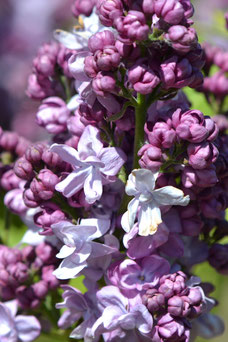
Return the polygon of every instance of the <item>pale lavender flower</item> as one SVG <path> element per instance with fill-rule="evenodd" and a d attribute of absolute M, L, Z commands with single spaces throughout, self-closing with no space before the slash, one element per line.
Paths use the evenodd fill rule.
<path fill-rule="evenodd" d="M 110 227 L 110 220 L 94 219 L 82 219 L 79 225 L 74 225 L 70 222 L 66 221 L 62 221 L 54 224 L 51 227 L 54 233 L 64 244 L 56 256 L 57 258 L 64 259 L 58 268 L 52 273 L 59 279 L 70 279 L 76 277 L 87 265 L 87 261 L 96 258 L 110 254 L 116 251 L 116 249 L 100 243 L 94 242 L 92 241 L 101 237 L 107 232 Z"/>
<path fill-rule="evenodd" d="M 119 336 L 124 337 L 127 332 L 132 331 L 139 331 L 143 335 L 150 333 L 153 323 L 153 319 L 151 315 L 147 309 L 142 303 L 141 298 L 138 296 L 132 299 L 126 298 L 120 291 L 118 287 L 114 286 L 106 286 L 97 292 L 97 298 L 99 305 L 100 309 L 102 313 L 100 317 L 95 323 L 92 329 L 95 337 L 100 333 L 109 332 L 119 329 Z"/>
<path fill-rule="evenodd" d="M 13 300 L 5 303 L 0 303 L 0 338 L 1 342 L 15 342 L 19 341 L 28 342 L 35 340 L 40 334 L 41 327 L 39 321 L 34 316 L 30 316 L 20 315 L 16 316 L 17 308 L 17 301 Z"/>
<path fill-rule="evenodd" d="M 63 193 L 64 196 L 68 198 L 72 196 L 77 192 L 83 188 L 86 196 L 86 201 L 91 204 L 100 199 L 103 191 L 103 184 L 110 182 L 111 178 L 117 174 L 126 160 L 125 155 L 121 149 L 113 147 L 108 147 L 104 148 L 99 136 L 99 130 L 89 124 L 85 129 L 78 143 L 78 150 L 66 145 L 53 144 L 49 150 L 56 153 L 66 162 L 72 165 L 74 171 L 68 175 L 64 180 L 56 185 L 56 190 Z"/>
<path fill-rule="evenodd" d="M 155 234 L 157 230 L 158 225 L 162 223 L 160 207 L 167 205 L 180 205 L 184 206 L 188 205 L 190 199 L 189 196 L 184 196 L 184 194 L 181 190 L 171 186 L 167 186 L 154 190 L 157 175 L 146 169 L 135 169 L 130 175 L 125 190 L 128 195 L 135 197 L 128 203 L 128 209 L 122 217 L 121 223 L 123 228 L 128 233 L 133 226 L 138 212 L 139 235 L 146 236 Z"/>
<path fill-rule="evenodd" d="M 59 303 L 55 306 L 59 309 L 64 308 L 68 309 L 63 313 L 58 322 L 58 326 L 62 329 L 72 327 L 70 326 L 81 318 L 85 320 L 75 328 L 72 332 L 70 336 L 75 339 L 82 339 L 86 342 L 90 342 L 92 341 L 96 342 L 99 338 L 92 339 L 92 327 L 95 322 L 99 316 L 99 312 L 97 307 L 97 303 L 95 295 L 95 292 L 87 292 L 86 294 L 82 294 L 81 292 L 74 288 L 68 285 L 63 285 L 62 287 L 64 290 L 63 297 L 64 301 L 61 303 Z"/>

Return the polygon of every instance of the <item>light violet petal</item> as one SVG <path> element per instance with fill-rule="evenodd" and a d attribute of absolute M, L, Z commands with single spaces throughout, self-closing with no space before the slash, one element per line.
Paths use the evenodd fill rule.
<path fill-rule="evenodd" d="M 118 321 L 119 317 L 123 316 L 124 313 L 123 312 L 120 307 L 114 305 L 110 305 L 104 309 L 103 314 L 102 313 L 104 328 L 105 328 L 109 330 L 113 330 L 118 327 L 119 323 Z"/>
<path fill-rule="evenodd" d="M 91 243 L 92 251 L 90 256 L 90 260 L 92 258 L 96 258 L 110 254 L 111 254 L 117 251 L 116 249 L 105 245 L 100 243 L 92 242 Z"/>
<path fill-rule="evenodd" d="M 69 247 L 65 245 L 63 246 L 62 247 L 59 252 L 56 256 L 58 258 L 63 259 L 69 256 L 75 251 L 75 247 Z"/>
<path fill-rule="evenodd" d="M 62 192 L 64 196 L 68 198 L 72 196 L 80 190 L 82 189 L 89 174 L 89 168 L 85 168 L 83 169 L 79 169 L 75 171 L 74 171 L 70 174 L 61 182 L 56 185 L 55 189 L 60 192 Z"/>
<path fill-rule="evenodd" d="M 30 316 L 18 315 L 15 320 L 16 328 L 18 332 L 18 338 L 24 342 L 29 342 L 34 340 L 40 335 L 41 327 L 39 322 L 36 317 L 32 316 Z"/>
<path fill-rule="evenodd" d="M 61 144 L 54 144 L 50 147 L 50 151 L 53 152 L 57 153 L 62 160 L 70 164 L 75 167 L 79 167 L 83 166 L 83 164 L 80 160 L 77 150 L 67 145 Z"/>
<path fill-rule="evenodd" d="M 98 95 L 97 94 L 97 99 L 101 104 L 104 107 L 111 113 L 116 113 L 120 112 L 121 108 L 121 106 L 120 104 L 113 95 L 109 94 L 103 97 Z"/>
<path fill-rule="evenodd" d="M 84 69 L 84 62 L 86 57 L 90 55 L 91 54 L 87 51 L 82 51 L 84 52 L 80 52 L 73 55 L 69 58 L 68 63 L 69 69 L 73 77 L 78 81 L 86 82 L 90 82 L 90 81 L 89 77 L 85 74 Z"/>
<path fill-rule="evenodd" d="M 144 236 L 152 235 L 155 234 L 158 228 L 158 225 L 162 222 L 161 217 L 161 213 L 159 208 L 154 206 L 150 203 L 151 204 L 145 204 L 140 208 L 138 216 L 139 228 L 139 235 Z"/>
<path fill-rule="evenodd" d="M 124 296 L 123 296 L 118 288 L 114 286 L 106 286 L 97 292 L 97 297 L 100 304 L 104 307 L 106 307 L 112 305 L 120 307 L 123 312 L 123 313 L 127 313 L 126 308 L 128 304 L 128 299 Z"/>
<path fill-rule="evenodd" d="M 10 312 L 12 317 L 16 316 L 16 315 L 18 308 L 18 304 L 17 300 L 9 300 L 11 301 L 4 302 L 4 305 L 8 308 Z"/>
<path fill-rule="evenodd" d="M 166 186 L 164 187 L 153 191 L 153 197 L 155 201 L 160 205 L 158 206 L 165 205 L 178 205 L 185 206 L 189 204 L 190 198 L 188 195 L 186 196 L 185 197 L 183 191 L 179 189 L 172 186 Z"/>
<path fill-rule="evenodd" d="M 100 160 L 104 163 L 105 167 L 101 168 L 100 171 L 104 174 L 108 176 L 115 176 L 126 161 L 126 159 L 127 159 L 125 154 L 121 149 L 113 147 L 109 147 L 111 148 L 103 148 L 100 154 L 99 155 Z"/>
<path fill-rule="evenodd" d="M 128 205 L 128 210 L 122 216 L 121 221 L 121 225 L 124 230 L 128 233 L 130 231 L 134 224 L 136 218 L 137 210 L 139 205 L 139 201 L 135 198 L 131 200 Z"/>
<path fill-rule="evenodd" d="M 105 234 L 109 230 L 110 226 L 110 220 L 106 219 L 98 219 L 92 218 L 94 219 L 82 219 L 80 223 L 81 226 L 92 226 L 96 227 L 96 231 L 88 236 L 87 241 L 91 241 L 95 239 L 99 238 Z"/>
<path fill-rule="evenodd" d="M 53 276 L 54 275 L 59 279 L 63 279 L 61 280 L 67 279 L 71 279 L 76 277 L 79 273 L 81 271 L 87 266 L 87 263 L 85 262 L 81 264 L 76 264 L 66 259 L 64 259 L 57 269 L 53 272 Z"/>
<path fill-rule="evenodd" d="M 155 179 L 154 175 L 150 170 L 144 169 L 136 169 L 132 171 L 132 173 L 135 178 L 135 183 L 137 190 L 138 190 L 142 193 L 146 191 L 150 191 L 149 192 L 153 191 L 153 190 L 155 186 Z"/>
<path fill-rule="evenodd" d="M 99 134 L 99 130 L 95 127 L 91 125 L 88 125 L 84 130 L 82 135 L 78 143 L 78 149 L 80 157 L 80 159 L 85 159 L 90 156 L 98 156 L 101 151 L 103 147 L 103 144 L 100 139 Z"/>
<path fill-rule="evenodd" d="M 87 178 L 86 179 L 84 185 L 84 191 L 86 199 L 86 201 L 90 204 L 94 203 L 95 201 L 100 199 L 102 195 L 103 189 L 102 181 L 100 171 L 95 168 L 93 168 L 91 172 Z"/>
<path fill-rule="evenodd" d="M 71 111 L 75 111 L 83 101 L 80 96 L 81 95 L 76 94 L 78 95 L 74 95 L 67 104 L 67 108 Z"/>
<path fill-rule="evenodd" d="M 136 314 L 136 321 L 137 327 L 140 332 L 144 334 L 149 334 L 152 329 L 153 324 L 153 320 L 152 316 L 145 306 L 141 304 L 133 307 L 132 312 Z"/>
<path fill-rule="evenodd" d="M 139 194 L 139 192 L 136 188 L 135 180 L 135 176 L 131 173 L 128 178 L 125 189 L 125 192 L 130 196 L 135 196 Z"/>

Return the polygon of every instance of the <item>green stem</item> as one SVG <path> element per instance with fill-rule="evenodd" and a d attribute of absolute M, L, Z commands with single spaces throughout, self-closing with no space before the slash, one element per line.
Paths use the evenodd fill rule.
<path fill-rule="evenodd" d="M 145 95 L 139 94 L 138 92 L 137 100 L 137 104 L 135 107 L 135 128 L 134 149 L 134 156 L 133 169 L 137 169 L 139 166 L 138 162 L 139 160 L 138 153 L 139 149 L 143 146 L 144 142 L 144 125 L 146 120 L 147 110 L 146 100 Z"/>

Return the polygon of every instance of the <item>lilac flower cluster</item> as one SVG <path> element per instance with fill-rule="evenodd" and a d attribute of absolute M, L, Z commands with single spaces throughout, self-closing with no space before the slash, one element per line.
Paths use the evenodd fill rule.
<path fill-rule="evenodd" d="M 73 14 L 78 18 L 73 32 L 58 30 L 54 33 L 57 43 L 43 44 L 33 62 L 33 74 L 29 76 L 28 96 L 42 101 L 36 115 L 36 121 L 50 136 L 44 141 L 33 143 L 23 142 L 14 133 L 0 132 L 1 163 L 1 185 L 4 190 L 4 205 L 12 212 L 18 215 L 28 228 L 21 242 L 29 246 L 13 249 L 2 245 L 0 249 L 0 294 L 2 300 L 16 299 L 22 310 L 39 309 L 39 317 L 50 319 L 45 299 L 55 303 L 57 309 L 67 309 L 61 314 L 54 311 L 56 324 L 73 338 L 87 342 L 103 340 L 107 342 L 188 342 L 198 336 L 205 336 L 204 329 L 209 326 L 207 338 L 219 335 L 223 330 L 222 320 L 209 312 L 217 302 L 207 297 L 207 287 L 193 275 L 193 266 L 206 260 L 222 274 L 228 274 L 227 247 L 220 242 L 228 233 L 225 211 L 228 205 L 227 190 L 227 127 L 227 117 L 220 115 L 210 118 L 197 109 L 193 109 L 182 89 L 187 86 L 204 92 L 210 103 L 210 97 L 205 89 L 212 64 L 216 63 L 223 71 L 221 86 L 225 85 L 226 55 L 208 46 L 201 48 L 191 19 L 194 11 L 190 0 L 109 0 L 85 1 L 75 0 L 72 7 Z M 82 276 L 87 291 L 83 293 L 68 284 L 63 285 L 63 302 L 58 304 L 60 281 L 67 281 Z M 16 317 L 11 324 L 21 340 Z M 2 303 L 2 311 L 6 318 L 10 315 Z M 225 95 L 217 97 L 223 101 Z"/>

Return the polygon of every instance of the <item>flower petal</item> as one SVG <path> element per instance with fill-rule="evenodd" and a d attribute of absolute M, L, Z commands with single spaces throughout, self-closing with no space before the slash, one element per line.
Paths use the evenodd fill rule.
<path fill-rule="evenodd" d="M 99 130 L 95 127 L 91 125 L 88 125 L 84 130 L 82 135 L 78 143 L 78 149 L 81 161 L 83 158 L 83 160 L 90 156 L 98 156 L 98 155 L 101 151 L 103 147 L 103 144 L 100 139 L 99 134 Z"/>
<path fill-rule="evenodd" d="M 102 181 L 100 171 L 93 167 L 91 172 L 86 179 L 84 185 L 84 190 L 85 196 L 86 201 L 90 204 L 94 203 L 95 201 L 100 199 L 102 195 L 103 189 Z"/>
<path fill-rule="evenodd" d="M 69 247 L 65 245 L 64 244 L 57 255 L 56 253 L 56 257 L 60 259 L 63 259 L 69 256 L 73 253 L 74 253 L 75 249 L 75 247 Z"/>
<path fill-rule="evenodd" d="M 73 77 L 78 81 L 86 82 L 90 82 L 90 78 L 85 74 L 84 68 L 84 64 L 85 58 L 91 54 L 91 53 L 87 51 L 82 51 L 84 52 L 79 52 L 73 55 L 69 58 L 68 63 L 69 69 Z"/>
<path fill-rule="evenodd" d="M 183 191 L 179 189 L 172 186 L 166 186 L 159 189 L 153 191 L 153 197 L 156 202 L 160 205 L 178 205 L 185 206 L 189 204 L 190 198 L 188 195 L 186 196 L 185 197 Z"/>
<path fill-rule="evenodd" d="M 156 233 L 159 224 L 162 222 L 160 209 L 159 208 L 155 206 L 150 202 L 149 204 L 143 204 L 140 209 L 139 212 L 138 216 L 139 228 L 139 235 L 144 236 L 152 235 Z"/>
<path fill-rule="evenodd" d="M 18 338 L 24 342 L 29 342 L 34 340 L 40 335 L 41 327 L 39 322 L 36 317 L 32 316 L 28 316 L 20 315 L 16 317 L 15 321 L 16 327 L 18 334 Z"/>
<path fill-rule="evenodd" d="M 139 201 L 135 198 L 131 200 L 128 205 L 128 210 L 123 215 L 121 221 L 122 228 L 127 232 L 131 231 L 130 230 L 133 226 L 136 218 L 137 210 L 139 205 Z"/>
<path fill-rule="evenodd" d="M 102 149 L 100 154 L 99 155 L 100 160 L 106 165 L 102 168 L 100 168 L 100 171 L 104 174 L 108 176 L 115 176 L 126 161 L 126 159 L 127 159 L 125 154 L 121 149 L 113 147 L 108 147 L 110 148 L 104 148 Z"/>
<path fill-rule="evenodd" d="M 71 279 L 76 277 L 80 271 L 82 271 L 87 265 L 87 263 L 85 262 L 80 264 L 76 264 L 69 259 L 71 258 L 65 258 L 59 266 L 53 273 L 58 279 Z"/>
<path fill-rule="evenodd" d="M 76 149 L 67 145 L 61 144 L 54 144 L 50 147 L 50 151 L 58 154 L 62 160 L 70 164 L 75 167 L 78 167 L 83 166 L 83 163 L 80 161 L 78 153 Z"/>
<path fill-rule="evenodd" d="M 64 196 L 68 198 L 72 196 L 84 187 L 85 182 L 89 175 L 89 172 L 90 168 L 86 167 L 88 168 L 79 169 L 71 173 L 61 182 L 57 184 L 55 188 L 57 191 L 62 192 Z"/>

